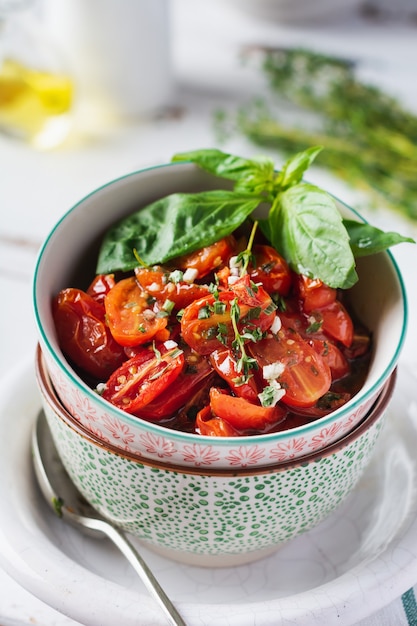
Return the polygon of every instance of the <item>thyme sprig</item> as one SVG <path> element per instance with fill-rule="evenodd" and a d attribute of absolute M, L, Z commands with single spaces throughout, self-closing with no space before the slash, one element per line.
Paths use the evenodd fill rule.
<path fill-rule="evenodd" d="M 231 301 L 230 314 L 234 335 L 234 339 L 232 343 L 232 348 L 235 354 L 237 354 L 236 367 L 236 371 L 240 374 L 239 378 L 234 380 L 235 384 L 240 385 L 247 383 L 251 375 L 252 375 L 251 370 L 258 367 L 256 359 L 249 356 L 246 351 L 245 344 L 245 340 L 249 338 L 256 341 L 256 336 L 251 334 L 245 333 L 241 334 L 238 328 L 238 323 L 240 319 L 240 309 L 237 298 Z"/>
<path fill-rule="evenodd" d="M 261 68 L 269 83 L 265 93 L 229 116 L 222 112 L 217 115 L 217 126 L 224 135 L 237 132 L 244 135 L 257 145 L 277 150 L 286 154 L 302 150 L 311 145 L 324 145 L 319 164 L 365 193 L 373 204 L 382 204 L 417 221 L 417 116 L 403 108 L 398 101 L 375 86 L 364 84 L 355 75 L 355 64 L 348 60 L 336 58 L 303 49 L 261 49 L 262 64 Z M 308 127 L 300 114 L 300 121 L 289 127 L 280 117 L 280 108 L 283 99 L 314 115 L 314 121 L 309 116 Z"/>

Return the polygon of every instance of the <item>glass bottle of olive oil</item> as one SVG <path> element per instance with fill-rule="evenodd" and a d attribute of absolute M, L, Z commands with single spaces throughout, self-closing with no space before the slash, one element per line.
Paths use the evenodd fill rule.
<path fill-rule="evenodd" d="M 41 28 L 41 24 L 35 13 L 27 9 L 33 9 L 31 0 L 0 0 L 0 132 L 8 136 L 24 140 L 38 148 L 45 149 L 57 146 L 66 138 L 71 124 L 71 110 L 73 95 L 73 87 L 71 79 L 62 69 L 57 51 L 46 38 Z"/>

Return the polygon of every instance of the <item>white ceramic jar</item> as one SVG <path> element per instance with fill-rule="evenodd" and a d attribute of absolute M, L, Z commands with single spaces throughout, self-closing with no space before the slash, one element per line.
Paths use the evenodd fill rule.
<path fill-rule="evenodd" d="M 63 0 L 43 0 L 43 19 L 48 30 L 59 42 L 64 51 L 73 76 L 78 97 L 83 101 L 88 101 L 90 107 L 121 118 L 130 118 L 148 115 L 168 104 L 171 93 L 169 1 L 167 0 Z"/>

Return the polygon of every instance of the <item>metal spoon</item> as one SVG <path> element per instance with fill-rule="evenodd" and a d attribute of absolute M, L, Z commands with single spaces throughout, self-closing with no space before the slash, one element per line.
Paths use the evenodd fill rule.
<path fill-rule="evenodd" d="M 41 490 L 46 500 L 55 513 L 72 524 L 81 528 L 94 536 L 101 536 L 106 535 L 119 549 L 129 561 L 161 608 L 168 619 L 169 623 L 178 626 L 186 626 L 184 621 L 158 582 L 148 566 L 124 533 L 106 520 L 87 502 L 72 482 L 63 465 L 54 444 L 44 413 L 40 411 L 32 433 L 33 463 L 36 477 Z"/>

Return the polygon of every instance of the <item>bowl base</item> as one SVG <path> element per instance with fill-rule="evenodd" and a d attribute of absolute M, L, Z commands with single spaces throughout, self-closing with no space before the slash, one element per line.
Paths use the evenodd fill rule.
<path fill-rule="evenodd" d="M 160 556 L 170 559 L 183 564 L 192 566 L 213 568 L 217 567 L 221 568 L 232 567 L 249 564 L 267 557 L 279 550 L 280 544 L 273 545 L 263 549 L 251 551 L 246 553 L 202 554 L 183 551 L 179 551 L 159 546 L 146 542 L 142 542 L 144 546 Z"/>

